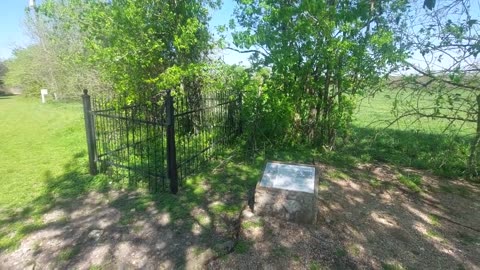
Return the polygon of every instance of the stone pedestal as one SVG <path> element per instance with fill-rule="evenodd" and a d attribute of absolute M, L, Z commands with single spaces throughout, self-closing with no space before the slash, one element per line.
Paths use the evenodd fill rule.
<path fill-rule="evenodd" d="M 315 167 L 307 165 L 288 164 L 277 162 L 268 162 L 261 181 L 257 184 L 254 199 L 254 212 L 259 215 L 265 215 L 272 216 L 299 223 L 312 224 L 316 222 L 317 209 L 316 208 L 316 202 L 318 179 L 318 174 Z"/>

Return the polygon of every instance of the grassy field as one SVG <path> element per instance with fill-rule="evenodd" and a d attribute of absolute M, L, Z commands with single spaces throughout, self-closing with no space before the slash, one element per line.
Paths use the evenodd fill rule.
<path fill-rule="evenodd" d="M 18 246 L 20 240 L 30 232 L 44 228 L 47 224 L 42 219 L 42 215 L 60 205 L 67 205 L 92 190 L 105 191 L 116 183 L 102 175 L 92 177 L 88 175 L 88 168 L 82 108 L 80 103 L 57 103 L 41 104 L 37 101 L 18 97 L 0 97 L 0 114 L 2 118 L 0 133 L 2 144 L 0 151 L 0 159 L 2 163 L 0 170 L 1 179 L 0 184 L 0 250 L 11 250 Z M 124 200 L 112 202 L 113 206 L 124 213 L 120 221 L 121 224 L 130 224 L 133 215 L 131 209 L 144 210 L 148 204 L 154 202 L 159 210 L 169 212 L 173 221 L 181 220 L 185 228 L 194 222 L 189 216 L 192 209 L 204 203 L 206 198 L 210 199 L 231 197 L 233 201 L 228 204 L 215 204 L 210 209 L 213 215 L 224 215 L 235 218 L 249 189 L 244 185 L 253 186 L 259 175 L 262 162 L 260 159 L 247 166 L 243 164 L 228 164 L 216 173 L 209 172 L 199 174 L 187 180 L 180 194 L 176 196 L 166 193 L 156 196 L 144 192 L 134 200 Z M 201 182 L 208 177 L 208 185 L 214 188 L 215 195 L 207 196 L 208 189 Z M 228 181 L 224 178 L 233 171 L 237 174 L 228 176 Z M 221 157 L 213 168 L 221 163 Z M 232 196 L 226 194 L 234 192 Z M 224 154 L 232 156 L 228 152 Z"/>
<path fill-rule="evenodd" d="M 383 92 L 378 94 L 373 98 L 365 98 L 359 101 L 359 105 L 354 114 L 353 128 L 351 141 L 326 158 L 326 162 L 333 161 L 334 165 L 352 165 L 358 162 L 372 162 L 376 161 L 385 162 L 396 166 L 411 167 L 427 170 L 445 178 L 456 178 L 464 174 L 471 136 L 476 128 L 470 123 L 460 127 L 460 124 L 450 126 L 452 132 L 444 130 L 449 125 L 447 121 L 436 121 L 425 119 L 418 121 L 412 118 L 405 118 L 386 129 L 387 124 L 395 119 L 392 113 L 393 101 L 389 92 Z"/>
<path fill-rule="evenodd" d="M 0 98 L 0 112 L 1 120 L 0 137 L 2 141 L 0 148 L 0 173 L 1 177 L 0 188 L 0 249 L 7 248 L 18 243 L 21 238 L 31 230 L 41 226 L 40 215 L 55 204 L 55 198 L 70 196 L 74 197 L 84 192 L 89 183 L 90 177 L 86 176 L 87 168 L 82 112 L 80 104 L 40 104 L 39 101 L 7 96 Z M 19 215 L 29 216 L 29 222 L 25 223 L 22 219 L 14 220 Z M 15 233 L 11 235 L 12 229 Z"/>
<path fill-rule="evenodd" d="M 359 100 L 357 109 L 354 114 L 354 125 L 358 127 L 380 129 L 384 128 L 395 119 L 392 110 L 396 94 L 388 91 L 378 92 L 374 97 L 366 97 Z M 448 121 L 438 120 L 433 121 L 428 119 L 421 119 L 417 120 L 411 117 L 400 120 L 388 128 L 393 130 L 397 130 L 419 132 L 429 134 L 447 134 L 452 133 L 445 130 L 449 123 Z M 461 123 L 454 123 L 450 128 L 453 133 L 463 136 L 469 136 L 475 133 L 475 127 L 474 123 L 466 123 L 462 126 Z M 424 100 L 419 103 L 427 105 L 434 100 Z M 402 100 L 402 96 L 406 96 L 406 94 L 400 94 L 400 100 Z"/>
<path fill-rule="evenodd" d="M 42 215 L 59 204 L 76 198 L 90 190 L 104 190 L 109 184 L 109 180 L 102 176 L 92 177 L 87 174 L 87 160 L 81 103 L 57 103 L 41 104 L 36 100 L 31 100 L 20 97 L 0 97 L 0 110 L 1 120 L 0 137 L 2 141 L 0 148 L 0 250 L 14 248 L 25 235 L 44 226 Z M 160 197 L 147 194 L 133 201 L 121 202 L 116 206 L 125 213 L 120 222 L 129 223 L 130 209 L 144 209 L 149 202 L 155 201 L 158 208 L 170 212 L 174 220 L 183 220 L 198 204 L 205 204 L 205 198 L 230 198 L 229 204 L 215 204 L 211 208 L 212 215 L 235 215 L 241 207 L 250 187 L 254 186 L 259 176 L 265 160 L 270 159 L 303 162 L 309 163 L 314 158 L 339 168 L 339 174 L 361 162 L 384 162 L 395 167 L 411 167 L 428 170 L 440 176 L 458 178 L 465 168 L 465 159 L 468 152 L 468 138 L 451 136 L 441 133 L 441 123 L 419 123 L 408 128 L 398 125 L 384 131 L 379 124 L 370 124 L 377 120 L 388 119 L 392 101 L 379 94 L 375 99 L 363 101 L 355 119 L 351 141 L 333 152 L 321 153 L 307 149 L 266 150 L 264 155 L 254 159 L 250 154 L 236 153 L 239 162 L 224 164 L 221 171 L 212 173 L 224 157 L 199 175 L 188 180 L 178 198 L 164 193 Z M 405 185 L 415 189 L 415 179 L 409 179 L 407 174 L 402 180 Z M 208 188 L 203 184 L 204 179 L 208 179 Z M 230 157 L 232 153 L 226 153 L 225 158 Z"/>
<path fill-rule="evenodd" d="M 0 189 L 3 193 L 0 197 L 0 205 L 10 207 L 22 206 L 31 202 L 48 187 L 47 180 L 67 172 L 66 164 L 75 159 L 79 169 L 85 164 L 83 157 L 85 153 L 83 122 L 82 110 L 80 104 L 60 104 L 62 103 L 44 105 L 32 100 L 28 100 L 18 97 L 2 97 L 0 101 L 0 114 L 2 118 L 0 134 L 2 142 L 0 156 L 1 163 L 0 172 L 3 181 L 0 182 Z"/>

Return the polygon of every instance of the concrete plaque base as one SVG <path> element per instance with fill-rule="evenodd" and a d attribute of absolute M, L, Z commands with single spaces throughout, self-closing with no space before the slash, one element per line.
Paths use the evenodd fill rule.
<path fill-rule="evenodd" d="M 254 212 L 259 215 L 265 215 L 272 216 L 299 223 L 312 224 L 316 222 L 316 217 L 317 213 L 316 204 L 317 188 L 318 180 L 316 168 L 312 166 L 304 165 L 288 164 L 276 162 L 268 162 L 261 181 L 257 184 L 254 199 Z"/>

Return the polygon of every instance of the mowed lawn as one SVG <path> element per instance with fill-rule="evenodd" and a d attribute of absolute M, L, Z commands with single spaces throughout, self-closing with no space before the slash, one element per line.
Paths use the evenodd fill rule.
<path fill-rule="evenodd" d="M 85 136 L 83 128 L 83 117 L 81 103 L 59 103 L 41 104 L 39 100 L 26 99 L 22 97 L 2 97 L 0 101 L 0 114 L 1 118 L 0 129 L 0 137 L 2 142 L 0 148 L 0 158 L 2 165 L 0 169 L 1 180 L 0 185 L 0 204 L 2 208 L 23 206 L 33 201 L 45 190 L 47 178 L 55 177 L 64 173 L 66 164 L 76 157 L 85 155 Z"/>
<path fill-rule="evenodd" d="M 75 196 L 84 190 L 88 181 L 86 158 L 85 136 L 83 126 L 83 113 L 80 101 L 75 103 L 60 103 L 52 102 L 42 105 L 39 100 L 28 99 L 23 97 L 10 97 L 0 97 L 0 136 L 1 140 L 0 151 L 0 223 L 0 249 L 9 248 L 16 244 L 30 230 L 42 225 L 39 218 L 44 211 L 53 204 L 55 199 L 61 196 Z M 23 219 L 18 217 L 18 223 L 14 217 L 21 215 L 29 217 L 30 223 L 26 225 Z M 68 188 L 64 187 L 67 181 L 59 181 L 61 175 L 69 175 Z M 64 194 L 68 190 L 69 194 Z"/>
<path fill-rule="evenodd" d="M 93 177 L 88 174 L 88 163 L 82 106 L 79 101 L 75 103 L 52 103 L 42 104 L 38 101 L 21 97 L 0 97 L 0 108 L 1 122 L 0 135 L 2 142 L 0 153 L 1 164 L 0 169 L 0 254 L 3 250 L 14 251 L 26 235 L 52 226 L 51 222 L 45 222 L 44 215 L 56 209 L 81 207 L 75 204 L 91 191 L 106 191 L 113 186 L 117 186 L 115 181 L 102 175 Z M 190 225 L 195 221 L 190 215 L 191 210 L 199 205 L 205 204 L 205 200 L 226 200 L 227 194 L 233 192 L 236 199 L 227 204 L 219 203 L 211 205 L 211 215 L 226 215 L 235 217 L 244 201 L 244 197 L 248 190 L 245 186 L 253 186 L 259 176 L 260 169 L 263 165 L 259 163 L 247 165 L 236 163 L 230 163 L 222 166 L 223 170 L 207 170 L 185 181 L 180 193 L 175 196 L 168 193 L 162 193 L 157 196 L 140 190 L 133 200 L 120 200 L 110 203 L 123 213 L 118 224 L 128 226 L 134 222 L 132 209 L 145 210 L 148 205 L 154 202 L 159 210 L 168 212 L 172 221 L 178 220 Z M 216 195 L 206 195 L 206 186 L 211 186 Z M 236 171 L 226 181 L 225 177 L 227 171 Z M 223 163 L 220 158 L 211 168 Z M 203 179 L 208 179 L 208 184 L 202 184 Z M 119 183 L 120 188 L 129 188 Z"/>
<path fill-rule="evenodd" d="M 52 102 L 42 105 L 39 100 L 20 97 L 0 97 L 0 104 L 0 159 L 1 163 L 0 170 L 0 209 L 22 207 L 31 203 L 46 191 L 48 179 L 52 179 L 75 170 L 76 175 L 87 175 L 86 143 L 83 122 L 83 113 L 80 101 L 71 103 Z M 429 163 L 428 156 L 423 156 L 415 160 L 408 160 L 408 147 L 420 154 L 427 155 L 429 150 L 442 150 L 438 143 L 446 145 L 454 140 L 456 149 L 443 149 L 451 152 L 440 152 L 455 159 L 466 153 L 468 146 L 467 142 L 468 136 L 463 140 L 447 138 L 442 132 L 446 124 L 438 121 L 424 121 L 409 125 L 407 121 L 394 126 L 389 129 L 390 133 L 376 136 L 377 142 L 372 141 L 368 146 L 356 145 L 349 146 L 350 151 L 353 148 L 358 152 L 357 159 L 362 155 L 375 159 L 379 155 L 385 155 L 381 158 L 394 163 L 402 163 L 396 155 L 407 155 L 402 165 L 418 165 L 425 170 L 436 163 Z M 379 93 L 375 98 L 362 100 L 354 116 L 354 138 L 367 140 L 381 130 L 385 123 L 393 118 L 391 111 L 393 101 L 387 97 L 387 93 Z M 462 128 L 460 133 L 464 135 L 471 134 L 474 126 L 468 125 Z M 395 148 L 397 143 L 401 145 L 406 149 L 396 149 L 401 152 L 388 151 L 389 147 Z M 83 182 L 79 184 L 79 189 L 84 188 Z M 419 144 L 420 148 L 415 149 L 415 143 Z M 454 164 L 461 160 L 452 160 Z"/>
<path fill-rule="evenodd" d="M 79 98 L 78 102 L 64 103 L 52 101 L 46 104 L 41 104 L 39 99 L 29 99 L 22 97 L 0 97 L 0 136 L 1 140 L 0 151 L 0 209 L 14 209 L 26 206 L 35 207 L 42 195 L 58 193 L 63 196 L 77 195 L 87 189 L 89 184 L 86 147 L 82 105 Z M 400 166 L 413 166 L 421 169 L 436 170 L 442 167 L 439 173 L 447 176 L 456 177 L 464 168 L 464 163 L 468 150 L 468 136 L 475 128 L 471 125 L 466 125 L 461 130 L 461 137 L 450 137 L 442 132 L 447 123 L 439 121 L 424 121 L 409 125 L 411 119 L 392 126 L 387 130 L 383 130 L 385 123 L 394 119 L 391 111 L 393 99 L 388 98 L 387 92 L 377 94 L 374 98 L 360 100 L 354 115 L 352 143 L 338 150 L 335 158 L 324 154 L 322 159 L 335 165 L 337 157 L 341 159 L 367 162 L 377 160 Z M 58 182 L 60 176 L 64 183 L 52 183 L 52 179 Z M 75 177 L 80 179 L 66 179 L 66 176 Z M 62 185 L 68 185 L 67 191 Z"/>
<path fill-rule="evenodd" d="M 358 127 L 368 128 L 383 129 L 395 120 L 395 117 L 392 110 L 395 99 L 396 93 L 394 90 L 387 90 L 376 93 L 374 97 L 369 96 L 361 99 L 359 99 L 356 110 L 354 110 L 354 119 L 353 124 Z M 475 130 L 475 124 L 470 122 L 466 123 L 458 122 L 451 124 L 447 120 L 418 119 L 414 117 L 406 117 L 389 126 L 389 130 L 415 131 L 413 132 L 428 134 L 457 134 L 461 136 L 470 136 L 474 134 Z M 429 103 L 432 104 L 436 101 L 422 99 L 419 102 L 427 107 Z M 402 100 L 402 96 L 406 96 L 405 92 L 399 95 L 399 100 Z M 450 126 L 448 130 L 445 129 L 450 125 Z"/>
<path fill-rule="evenodd" d="M 395 95 L 395 91 L 383 91 L 372 97 L 360 99 L 354 112 L 352 124 L 353 128 L 350 142 L 335 153 L 343 159 L 348 158 L 363 162 L 384 162 L 395 166 L 410 167 L 430 171 L 437 175 L 451 179 L 462 178 L 465 172 L 470 143 L 475 131 L 475 123 L 456 123 L 450 124 L 447 120 L 418 119 L 410 116 L 389 126 L 395 119 L 392 109 Z M 420 102 L 426 103 L 430 101 L 424 100 Z"/>

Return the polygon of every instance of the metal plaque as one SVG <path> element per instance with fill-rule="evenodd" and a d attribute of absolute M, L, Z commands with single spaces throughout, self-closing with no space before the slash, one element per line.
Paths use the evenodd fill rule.
<path fill-rule="evenodd" d="M 311 166 L 287 164 L 275 162 L 268 162 L 264 171 L 260 186 L 294 191 L 298 191 L 310 193 L 314 193 L 315 179 L 315 167 Z"/>

